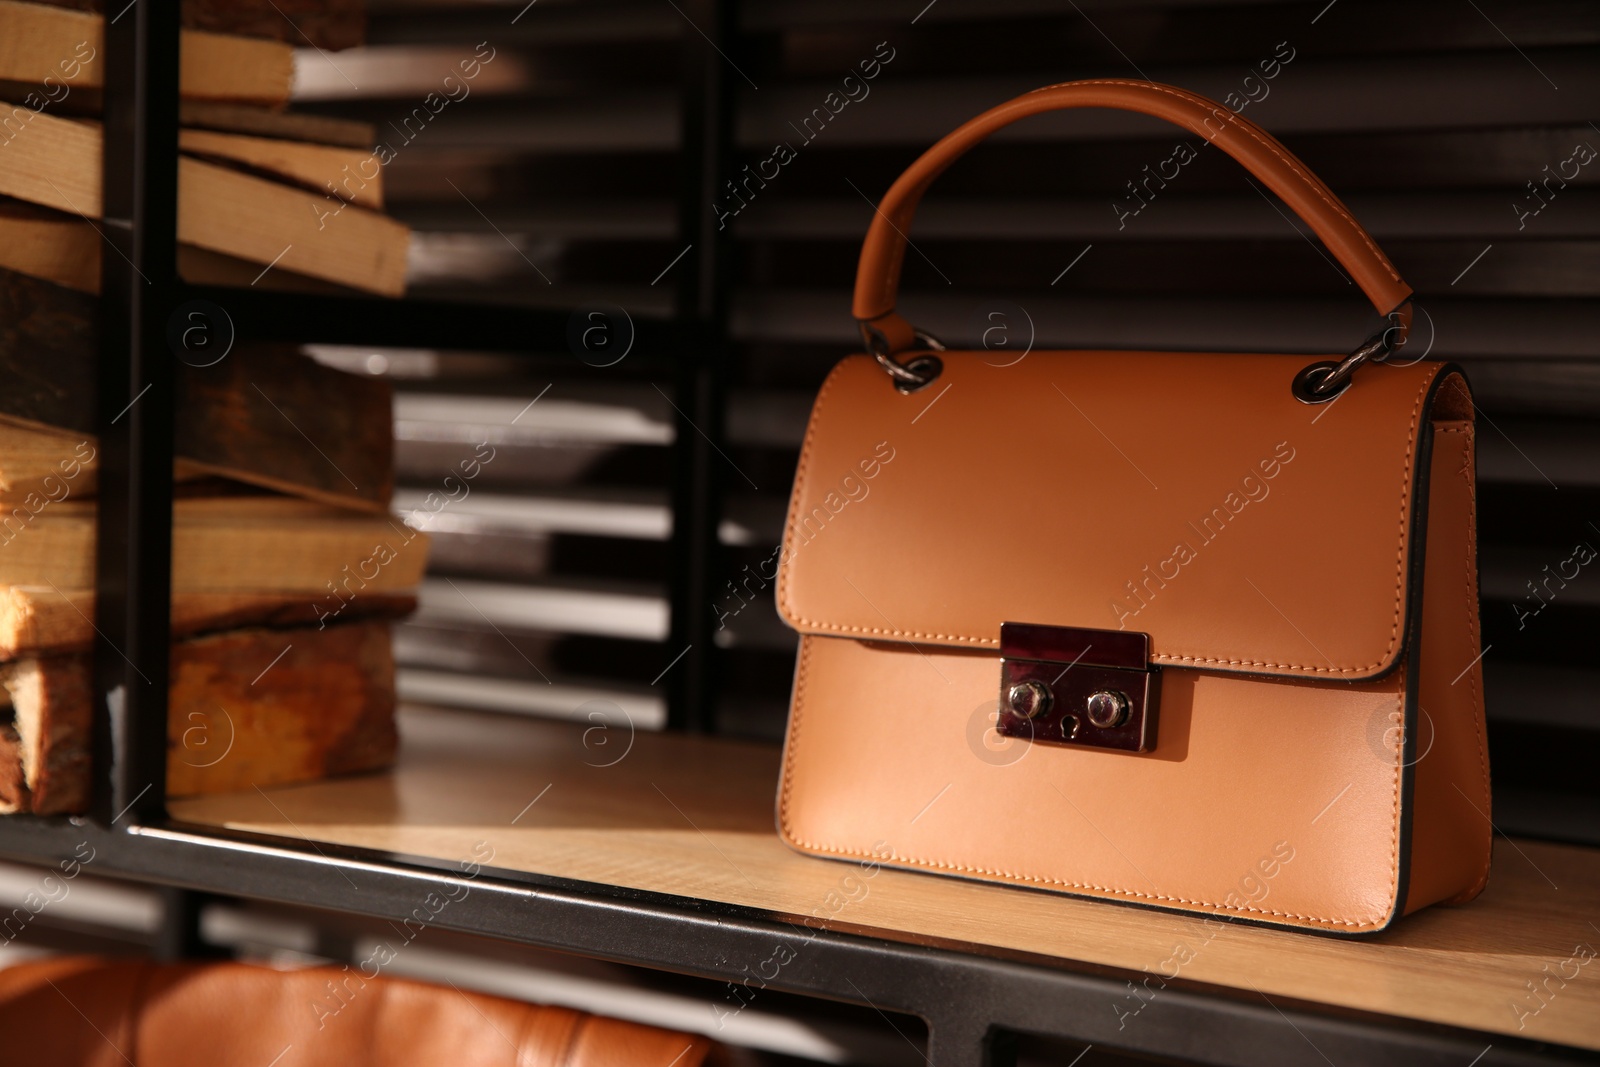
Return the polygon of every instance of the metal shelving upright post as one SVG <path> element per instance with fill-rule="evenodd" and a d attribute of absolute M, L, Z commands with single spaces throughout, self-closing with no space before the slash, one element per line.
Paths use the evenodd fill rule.
<path fill-rule="evenodd" d="M 689 346 L 674 353 L 677 416 L 672 469 L 673 517 L 671 611 L 668 658 L 682 651 L 683 659 L 669 675 L 669 727 L 696 732 L 716 732 L 716 650 L 712 607 L 721 558 L 719 531 L 727 464 L 724 408 L 727 395 L 730 236 L 713 209 L 722 175 L 729 171 L 733 104 L 727 71 L 737 35 L 730 0 L 696 0 L 685 3 L 681 66 L 678 231 L 690 260 L 678 269 L 675 306 L 679 322 L 691 329 Z"/>
<path fill-rule="evenodd" d="M 177 151 L 179 76 L 179 20 L 177 3 L 133 4 L 105 20 L 103 195 L 103 250 L 99 328 L 99 505 L 97 511 L 94 686 L 94 814 L 103 823 L 131 826 L 165 817 L 175 359 L 164 338 L 176 295 Z"/>

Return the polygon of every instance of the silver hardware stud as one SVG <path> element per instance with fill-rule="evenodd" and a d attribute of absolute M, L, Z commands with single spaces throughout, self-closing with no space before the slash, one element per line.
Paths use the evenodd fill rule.
<path fill-rule="evenodd" d="M 1008 704 L 1014 713 L 1026 719 L 1033 719 L 1048 712 L 1053 702 L 1053 695 L 1046 685 L 1036 680 L 1029 680 L 1014 684 L 1008 691 L 1007 696 Z"/>
<path fill-rule="evenodd" d="M 1110 690 L 1100 690 L 1087 697 L 1086 709 L 1089 720 L 1096 726 L 1102 728 L 1114 728 L 1122 725 L 1128 720 L 1130 708 L 1128 698 L 1121 692 Z"/>

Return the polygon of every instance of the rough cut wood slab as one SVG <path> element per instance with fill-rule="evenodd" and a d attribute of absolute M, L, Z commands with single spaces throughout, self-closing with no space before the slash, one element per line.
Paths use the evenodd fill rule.
<path fill-rule="evenodd" d="M 45 4 L 0 0 L 0 78 L 31 84 L 65 85 L 73 89 L 97 89 L 104 84 L 103 18 L 99 15 Z M 194 98 L 281 104 L 289 99 L 293 70 L 293 48 L 281 41 L 198 30 L 184 29 L 180 39 L 180 94 Z"/>
<path fill-rule="evenodd" d="M 85 293 L 98 293 L 100 285 L 100 261 L 102 238 L 87 221 L 79 217 L 14 200 L 0 200 L 0 269 L 16 272 Z"/>
<path fill-rule="evenodd" d="M 172 650 L 169 725 L 168 793 L 175 796 L 296 782 L 386 767 L 395 756 L 393 664 L 388 621 L 368 621 L 320 629 L 233 631 L 177 642 Z M 87 809 L 91 785 L 91 655 L 81 654 L 23 659 L 0 670 L 0 680 L 13 708 L 25 793 L 14 786 L 3 732 L 0 742 L 0 803 L 37 814 L 79 813 Z"/>
<path fill-rule="evenodd" d="M 185 28 L 281 40 L 295 47 L 311 46 L 329 50 L 337 50 L 361 45 L 365 40 L 366 20 L 365 0 L 182 0 L 180 11 L 181 24 Z M 36 0 L 51 6 L 98 14 L 105 11 L 105 0 Z"/>
<path fill-rule="evenodd" d="M 90 120 L 59 117 L 22 108 L 27 120 L 7 142 L 0 154 L 0 193 L 83 217 L 98 218 L 102 217 L 101 168 L 102 132 L 99 123 Z"/>
<path fill-rule="evenodd" d="M 248 168 L 319 193 L 328 192 L 354 205 L 380 211 L 383 207 L 383 175 L 381 166 L 371 150 L 362 150 L 198 129 L 179 129 L 179 146 L 181 151 L 198 157 L 242 165 Z"/>
<path fill-rule="evenodd" d="M 344 205 L 335 197 L 296 189 L 182 156 L 179 161 L 178 239 L 183 242 L 263 264 L 276 264 L 291 271 L 394 298 L 405 293 L 410 237 L 410 228 L 391 218 L 359 207 Z"/>
<path fill-rule="evenodd" d="M 447 710 L 401 709 L 404 745 L 394 773 L 271 791 L 270 799 L 254 790 L 177 802 L 171 814 L 186 822 L 443 859 L 467 855 L 475 841 L 493 841 L 496 867 L 756 908 L 796 923 L 793 947 L 803 955 L 808 928 L 833 928 L 913 943 L 930 943 L 1150 974 L 1150 986 L 1103 1010 L 1137 1011 L 1153 990 L 1158 1010 L 1163 981 L 1227 987 L 1263 1007 L 1262 994 L 1600 1050 L 1600 982 L 1586 972 L 1600 963 L 1570 964 L 1576 945 L 1600 947 L 1600 850 L 1498 839 L 1487 891 L 1467 906 L 1429 908 L 1380 935 L 1354 940 L 1251 927 L 1020 888 L 804 856 L 783 845 L 772 825 L 780 754 L 777 746 L 631 730 L 623 716 L 571 724 Z M 930 722 L 924 726 L 963 746 L 963 722 Z M 1077 817 L 1054 796 L 1034 809 L 1043 818 Z M 907 796 L 902 813 L 910 821 L 932 798 Z M 959 783 L 932 806 L 965 803 Z M 1303 1062 L 1323 1062 L 1309 1047 Z M 1302 847 L 1335 847 L 1331 839 Z"/>
<path fill-rule="evenodd" d="M 31 802 L 22 768 L 20 740 L 13 722 L 0 725 L 0 814 L 9 814 L 29 811 Z M 9 712 L 9 698 L 7 697 L 7 711 Z"/>
<path fill-rule="evenodd" d="M 231 286 L 237 288 L 253 287 L 260 290 L 334 296 L 365 296 L 361 291 L 329 281 L 277 268 L 263 273 L 260 265 L 235 257 L 189 245 L 179 244 L 177 257 L 179 274 L 186 281 L 196 284 Z M 98 264 L 99 250 L 95 249 Z"/>
<path fill-rule="evenodd" d="M 327 368 L 287 346 L 243 346 L 210 368 L 180 367 L 176 444 L 180 455 L 212 473 L 345 506 L 362 506 L 374 511 L 385 511 L 392 496 L 394 472 L 391 384 L 381 380 Z"/>
<path fill-rule="evenodd" d="M 398 742 L 395 720 L 394 666 L 388 622 L 371 620 L 323 629 L 236 631 L 178 643 L 174 655 L 169 726 L 168 793 L 173 797 L 311 780 L 387 767 L 394 761 Z"/>
<path fill-rule="evenodd" d="M 345 202 L 330 193 L 304 190 L 184 156 L 178 164 L 178 237 L 181 242 L 388 296 L 404 293 L 410 230 L 402 222 Z M 87 218 L 102 217 L 101 161 L 102 133 L 98 123 L 31 112 L 25 128 L 5 143 L 0 156 L 0 194 Z M 373 174 L 378 162 L 371 159 L 364 173 Z"/>
<path fill-rule="evenodd" d="M 0 514 L 30 497 L 63 499 L 70 495 L 93 495 L 98 451 L 85 434 L 19 424 L 0 417 Z"/>
<path fill-rule="evenodd" d="M 93 644 L 94 593 L 88 590 L 63 591 L 46 587 L 0 587 L 0 661 L 89 650 Z M 180 592 L 172 596 L 171 631 L 175 638 L 246 627 L 299 628 L 318 622 L 317 607 L 326 605 L 326 599 L 271 593 L 225 592 L 212 593 Z M 418 599 L 411 593 L 374 593 L 354 597 L 338 615 L 340 623 L 363 619 L 400 618 L 414 611 Z"/>
<path fill-rule="evenodd" d="M 176 453 L 212 473 L 338 505 L 386 511 L 393 486 L 392 387 L 385 381 L 323 367 L 289 347 L 240 343 L 220 362 L 206 369 L 179 364 L 177 408 L 186 414 L 176 422 Z M 0 415 L 35 427 L 76 431 L 93 445 L 97 302 L 94 298 L 9 271 L 0 273 Z"/>
<path fill-rule="evenodd" d="M 195 128 L 321 145 L 352 148 L 370 152 L 378 142 L 376 126 L 369 122 L 289 110 L 282 107 L 209 100 L 181 99 L 179 103 L 179 125 L 185 128 Z M 51 88 L 57 100 L 49 106 L 50 113 L 62 117 L 97 118 L 103 111 L 103 92 L 96 88 L 80 88 L 63 96 L 58 89 Z M 0 101 L 22 101 L 39 88 L 27 83 L 0 78 Z"/>
<path fill-rule="evenodd" d="M 87 497 L 95 494 L 99 455 L 94 436 L 44 428 L 0 415 L 0 527 L 7 519 L 16 520 L 15 508 L 19 506 L 38 508 L 42 499 L 58 501 L 69 496 Z M 213 476 L 190 461 L 179 459 L 175 461 L 173 477 L 178 482 L 190 483 Z"/>
<path fill-rule="evenodd" d="M 356 206 L 379 211 L 383 208 L 383 170 L 372 150 L 313 144 L 244 134 L 186 128 L 179 131 L 179 148 L 184 153 L 323 195 L 331 195 Z M 29 201 L 0 205 L 0 219 L 28 220 L 38 225 L 45 222 L 77 223 L 101 241 L 100 234 L 70 207 L 75 204 L 91 216 L 100 199 L 96 182 L 85 182 L 78 196 L 55 180 L 60 202 L 48 206 L 61 212 L 57 215 L 26 211 Z M 74 122 L 66 126 L 45 126 L 52 134 L 73 126 L 97 130 L 87 122 Z M 70 134 L 73 153 L 86 151 L 77 133 Z M 337 203 L 323 204 L 323 210 L 335 210 Z M 39 232 L 54 236 L 62 227 Z"/>
<path fill-rule="evenodd" d="M 284 496 L 179 497 L 173 509 L 172 586 L 176 592 L 261 592 L 281 595 L 299 593 L 319 603 L 327 614 L 338 617 L 349 603 L 371 593 L 409 591 L 419 584 L 426 564 L 428 536 L 405 527 L 397 518 L 354 512 Z M 94 579 L 95 503 L 69 499 L 44 505 L 35 513 L 13 511 L 0 522 L 0 585 L 48 585 L 62 590 L 91 589 Z"/>
<path fill-rule="evenodd" d="M 0 196 L 0 270 L 16 272 L 86 294 L 99 295 L 104 238 L 87 219 Z M 363 295 L 360 290 L 278 268 L 264 272 L 259 264 L 187 244 L 178 245 L 178 268 L 180 276 L 191 283 L 334 295 Z"/>
<path fill-rule="evenodd" d="M 92 765 L 92 718 L 93 696 L 90 654 L 65 657 L 23 660 L 0 669 L 0 686 L 9 698 L 19 741 L 19 754 L 29 797 L 27 810 L 41 814 L 81 812 L 88 806 Z"/>
<path fill-rule="evenodd" d="M 208 101 L 179 101 L 179 125 L 326 145 L 372 150 L 377 142 L 376 126 L 368 122 L 256 106 Z"/>

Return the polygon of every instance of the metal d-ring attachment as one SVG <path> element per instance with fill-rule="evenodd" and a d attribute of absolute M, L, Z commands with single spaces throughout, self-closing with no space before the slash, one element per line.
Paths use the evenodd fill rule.
<path fill-rule="evenodd" d="M 1394 331 L 1392 327 L 1371 336 L 1341 361 L 1320 361 L 1303 368 L 1293 379 L 1291 390 L 1296 399 L 1307 404 L 1318 404 L 1330 401 L 1340 395 L 1349 385 L 1355 370 L 1368 361 L 1380 361 L 1393 351 L 1388 337 Z"/>
<path fill-rule="evenodd" d="M 903 394 L 913 393 L 933 382 L 943 371 L 943 361 L 932 354 L 917 355 L 901 364 L 890 355 L 887 338 L 875 327 L 863 321 L 861 327 L 864 344 L 879 364 L 889 375 L 896 389 Z M 931 352 L 943 352 L 947 347 L 937 337 L 921 329 L 913 328 L 913 336 Z"/>

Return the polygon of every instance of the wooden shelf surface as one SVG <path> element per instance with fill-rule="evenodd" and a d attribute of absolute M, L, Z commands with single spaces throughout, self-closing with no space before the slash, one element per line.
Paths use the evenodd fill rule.
<path fill-rule="evenodd" d="M 171 815 L 186 822 L 446 860 L 482 859 L 479 841 L 495 851 L 489 866 L 761 909 L 900 940 L 932 939 L 1158 974 L 1182 944 L 1190 955 L 1178 978 L 1262 994 L 1600 1050 L 1600 964 L 1588 959 L 1600 942 L 1600 850 L 1497 838 L 1489 889 L 1470 906 L 1427 909 L 1384 934 L 1358 941 L 1215 922 L 1047 893 L 885 869 L 868 880 L 850 879 L 854 865 L 801 856 L 781 844 L 772 827 L 779 752 L 772 746 L 606 728 L 411 707 L 402 712 L 402 757 L 393 773 L 173 801 Z"/>

